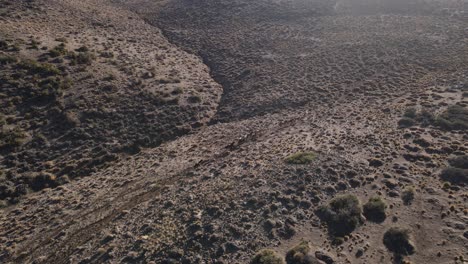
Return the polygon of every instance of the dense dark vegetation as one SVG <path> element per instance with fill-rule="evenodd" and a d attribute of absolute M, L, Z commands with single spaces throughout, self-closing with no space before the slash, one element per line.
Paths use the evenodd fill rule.
<path fill-rule="evenodd" d="M 276 253 L 275 251 L 267 249 L 263 250 L 262 250 L 255 255 L 252 259 L 250 263 L 251 264 L 284 264 L 283 258 Z"/>
<path fill-rule="evenodd" d="M 445 130 L 468 130 L 468 109 L 465 107 L 457 105 L 453 105 L 448 107 L 446 111 L 445 111 L 437 117 L 435 121 L 435 125 Z"/>
<path fill-rule="evenodd" d="M 424 127 L 431 125 L 447 131 L 458 130 L 463 130 L 463 131 L 468 129 L 468 110 L 466 107 L 459 105 L 451 105 L 445 110 L 443 112 L 436 116 L 426 109 L 419 111 L 415 108 L 409 108 L 405 110 L 403 117 L 399 120 L 398 124 L 400 128 L 410 127 L 415 125 L 419 125 Z"/>
<path fill-rule="evenodd" d="M 128 89 L 123 96 L 114 94 L 103 88 L 102 92 L 96 93 L 97 80 L 92 71 L 94 64 L 109 63 L 106 59 L 114 56 L 109 52 L 104 52 L 105 58 L 100 60 L 87 45 L 74 50 L 69 50 L 66 39 L 56 39 L 59 43 L 50 49 L 43 47 L 41 43 L 31 38 L 28 42 L 18 39 L 0 39 L 0 153 L 4 156 L 0 162 L 6 175 L 0 178 L 0 198 L 10 203 L 16 203 L 20 197 L 29 191 L 36 191 L 46 188 L 53 188 L 68 180 L 87 175 L 108 163 L 116 160 L 121 153 L 135 154 L 143 147 L 157 146 L 164 141 L 186 133 L 191 130 L 191 125 L 204 107 L 196 102 L 189 107 L 180 107 L 176 96 L 169 98 L 137 89 L 122 87 L 118 89 Z M 116 91 L 116 77 L 104 80 L 112 92 Z M 87 85 L 95 90 L 91 93 L 86 93 Z M 54 160 L 60 160 L 56 165 Z M 75 152 L 82 153 L 76 156 Z"/>
<path fill-rule="evenodd" d="M 364 203 L 363 209 L 364 215 L 368 220 L 379 223 L 384 221 L 386 217 L 386 205 L 382 198 L 378 197 L 373 197 L 369 199 L 369 200 L 365 205 Z"/>
<path fill-rule="evenodd" d="M 393 227 L 385 232 L 383 240 L 384 245 L 391 251 L 396 254 L 401 255 L 410 255 L 414 253 L 415 249 L 410 239 L 410 232 L 409 230 L 397 227 Z"/>
<path fill-rule="evenodd" d="M 449 159 L 448 162 L 450 166 L 447 167 L 442 170 L 440 174 L 440 178 L 445 181 L 454 184 L 468 184 L 468 155 L 463 155 L 461 156 L 457 156 Z"/>
<path fill-rule="evenodd" d="M 311 249 L 308 242 L 304 241 L 302 241 L 302 242 L 292 248 L 287 252 L 286 257 L 286 263 L 289 264 L 316 264 L 320 263 L 315 257 L 311 251 Z"/>
<path fill-rule="evenodd" d="M 362 214 L 362 207 L 359 200 L 355 195 L 349 194 L 338 196 L 332 199 L 327 206 L 321 207 L 318 211 L 318 215 L 327 223 L 330 234 L 340 237 L 348 234 L 355 230 L 357 227 L 363 223 Z"/>
<path fill-rule="evenodd" d="M 410 205 L 411 204 L 415 197 L 415 191 L 413 187 L 407 187 L 402 193 L 402 197 L 401 195 L 404 204 L 406 205 Z"/>

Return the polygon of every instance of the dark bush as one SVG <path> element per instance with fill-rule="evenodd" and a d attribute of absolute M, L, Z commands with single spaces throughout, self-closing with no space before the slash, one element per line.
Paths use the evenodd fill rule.
<path fill-rule="evenodd" d="M 79 64 L 84 65 L 82 64 L 89 65 L 96 59 L 96 57 L 93 53 L 89 52 L 81 52 L 77 54 L 75 53 L 70 55 L 71 63 L 72 64 L 74 65 Z"/>
<path fill-rule="evenodd" d="M 81 52 L 88 52 L 89 50 L 89 48 L 85 46 L 83 46 L 79 48 L 74 51 Z"/>
<path fill-rule="evenodd" d="M 103 51 L 105 52 L 101 52 L 100 55 L 101 57 L 106 58 L 113 58 L 114 56 L 115 55 L 111 52 Z"/>
<path fill-rule="evenodd" d="M 319 264 L 320 262 L 316 259 L 314 255 L 311 254 L 311 250 L 308 242 L 302 241 L 302 242 L 289 250 L 286 255 L 286 263 L 289 264 Z"/>
<path fill-rule="evenodd" d="M 442 180 L 449 182 L 453 184 L 467 184 L 468 182 L 468 169 L 464 169 L 453 167 L 448 167 L 441 172 L 440 176 Z"/>
<path fill-rule="evenodd" d="M 164 77 L 157 80 L 160 84 L 180 83 L 181 83 L 181 80 L 177 78 L 171 77 L 168 78 Z M 198 97 L 200 99 L 198 95 L 192 95 L 192 97 Z"/>
<path fill-rule="evenodd" d="M 447 110 L 438 116 L 435 121 L 435 125 L 440 127 L 445 130 L 466 130 L 468 127 L 468 110 L 464 107 L 458 105 L 454 105 L 447 108 Z"/>
<path fill-rule="evenodd" d="M 6 65 L 10 64 L 15 63 L 17 62 L 17 58 L 12 56 L 0 56 L 0 65 Z"/>
<path fill-rule="evenodd" d="M 55 95 L 53 96 L 59 95 L 63 92 L 62 91 L 70 87 L 71 83 L 71 80 L 67 79 L 63 79 L 58 77 L 50 77 L 45 79 L 44 79 L 39 82 L 38 85 L 41 89 L 41 95 Z"/>
<path fill-rule="evenodd" d="M 183 89 L 179 87 L 177 87 L 170 93 L 173 95 L 175 95 L 183 93 Z"/>
<path fill-rule="evenodd" d="M 417 123 L 416 122 L 414 119 L 406 117 L 401 118 L 398 122 L 398 126 L 401 128 L 405 128 L 413 126 Z"/>
<path fill-rule="evenodd" d="M 7 49 L 9 45 L 8 44 L 5 40 L 0 40 L 0 50 L 2 50 Z"/>
<path fill-rule="evenodd" d="M 18 66 L 19 68 L 27 70 L 30 74 L 38 74 L 45 77 L 48 76 L 52 76 L 61 74 L 61 71 L 55 66 L 51 64 L 45 63 L 38 63 L 37 61 L 29 60 L 25 60 L 20 62 Z"/>
<path fill-rule="evenodd" d="M 3 200 L 7 198 L 8 197 L 12 197 L 14 194 L 14 187 L 9 185 L 10 184 L 5 183 L 1 183 L 0 186 L 0 200 Z"/>
<path fill-rule="evenodd" d="M 448 161 L 450 165 L 456 168 L 464 169 L 468 169 L 468 155 L 461 155 L 463 156 L 459 156 L 449 159 Z"/>
<path fill-rule="evenodd" d="M 415 108 L 407 108 L 403 116 L 398 122 L 399 128 L 405 128 L 410 127 L 415 125 L 426 126 L 433 125 L 445 130 L 466 130 L 468 127 L 468 111 L 465 107 L 457 105 L 453 105 L 448 107 L 445 111 L 436 117 L 434 115 L 432 112 L 424 109 L 418 113 Z"/>
<path fill-rule="evenodd" d="M 361 224 L 363 223 L 362 214 L 362 208 L 359 199 L 355 195 L 349 194 L 339 196 L 331 200 L 328 206 L 324 206 L 320 208 L 317 212 L 318 216 L 323 220 L 327 222 L 329 231 L 332 235 L 337 236 L 342 236 L 346 235 L 350 233 Z"/>
<path fill-rule="evenodd" d="M 253 258 L 250 263 L 251 264 L 284 264 L 283 258 L 276 253 L 275 251 L 269 249 L 266 249 L 259 251 Z"/>
<path fill-rule="evenodd" d="M 34 191 L 38 191 L 45 188 L 50 188 L 58 186 L 57 179 L 56 181 L 56 176 L 52 174 L 43 172 L 35 175 L 34 174 L 30 182 L 30 186 Z"/>
<path fill-rule="evenodd" d="M 60 44 L 49 51 L 49 56 L 54 58 L 57 57 L 66 55 L 68 52 L 66 48 L 64 43 L 62 43 Z"/>
<path fill-rule="evenodd" d="M 187 101 L 190 103 L 200 103 L 202 101 L 200 96 L 196 95 L 193 95 L 189 96 Z"/>
<path fill-rule="evenodd" d="M 405 111 L 403 115 L 405 117 L 413 119 L 417 117 L 417 109 L 413 107 L 411 107 L 406 109 L 405 110 Z"/>
<path fill-rule="evenodd" d="M 67 39 L 62 37 L 58 38 L 56 38 L 55 41 L 63 43 L 67 43 Z"/>
<path fill-rule="evenodd" d="M 18 44 L 14 44 L 10 46 L 10 51 L 15 52 L 17 52 L 21 50 L 20 46 Z"/>
<path fill-rule="evenodd" d="M 408 187 L 402 192 L 402 196 L 401 197 L 403 201 L 404 204 L 407 205 L 411 204 L 414 199 L 415 195 L 415 193 L 414 188 L 410 187 Z"/>
<path fill-rule="evenodd" d="M 414 253 L 415 249 L 410 239 L 410 234 L 409 230 L 397 227 L 393 227 L 386 231 L 384 235 L 383 242 L 387 249 L 396 254 L 401 255 L 410 255 Z"/>
<path fill-rule="evenodd" d="M 421 126 L 425 127 L 433 124 L 435 119 L 433 114 L 430 112 L 426 110 L 424 110 L 420 112 L 417 117 L 417 121 L 421 124 Z"/>
<path fill-rule="evenodd" d="M 17 128 L 9 129 L 2 129 L 0 132 L 0 148 L 13 148 L 18 147 L 23 144 L 23 143 L 26 138 L 26 133 L 22 130 L 21 129 L 16 127 Z"/>
<path fill-rule="evenodd" d="M 369 199 L 369 201 L 363 206 L 364 216 L 370 221 L 379 223 L 384 221 L 386 217 L 386 205 L 384 201 L 379 197 L 373 197 Z"/>

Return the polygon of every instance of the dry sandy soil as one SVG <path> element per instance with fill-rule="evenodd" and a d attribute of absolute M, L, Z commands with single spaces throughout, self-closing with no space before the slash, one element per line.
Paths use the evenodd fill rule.
<path fill-rule="evenodd" d="M 468 20 L 465 1 L 394 1 L 218 0 L 214 1 L 174 0 L 54 0 L 12 1 L 0 0 L 0 93 L 2 134 L 0 152 L 0 263 L 249 263 L 258 250 L 269 248 L 284 257 L 289 249 L 303 241 L 309 242 L 310 262 L 287 263 L 468 263 L 468 167 L 467 163 L 468 135 Z M 337 236 L 319 209 L 341 194 L 354 194 L 363 204 L 376 195 L 384 201 L 386 218 L 376 222 L 364 218 L 349 234 Z M 415 252 L 406 256 L 395 255 L 383 243 L 384 232 L 393 227 L 407 229 Z M 298 153 L 314 154 L 312 159 L 293 165 L 287 160 Z"/>

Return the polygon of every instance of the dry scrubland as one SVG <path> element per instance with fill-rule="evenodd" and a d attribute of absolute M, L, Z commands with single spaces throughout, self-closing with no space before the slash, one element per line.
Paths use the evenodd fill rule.
<path fill-rule="evenodd" d="M 2 1 L 0 12 L 2 14 L 0 72 L 2 80 L 1 92 L 3 135 L 1 144 L 2 162 L 7 170 L 5 191 L 1 193 L 2 199 L 7 198 L 12 202 L 25 193 L 28 187 L 38 190 L 47 187 L 53 187 L 78 177 L 88 175 L 110 161 L 117 160 L 120 153 L 137 153 L 141 147 L 152 147 L 186 133 L 210 120 L 214 113 L 222 90 L 220 86 L 210 79 L 207 67 L 202 65 L 199 59 L 182 51 L 167 41 L 158 29 L 147 25 L 133 13 L 91 1 L 30 1 L 26 3 L 17 3 L 13 1 Z M 43 178 L 51 179 L 44 183 Z"/>
<path fill-rule="evenodd" d="M 461 1 L 414 2 L 410 1 L 243 1 L 62 0 L 0 1 L 0 120 L 2 127 L 0 138 L 0 263 L 217 263 L 286 264 L 314 263 L 466 263 L 468 243 L 468 158 L 467 154 L 468 100 L 468 20 Z"/>

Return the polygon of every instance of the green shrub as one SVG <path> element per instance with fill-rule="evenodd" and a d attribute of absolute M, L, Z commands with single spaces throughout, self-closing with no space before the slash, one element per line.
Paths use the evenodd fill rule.
<path fill-rule="evenodd" d="M 456 105 L 452 105 L 447 108 L 448 109 L 437 117 L 436 118 L 432 112 L 425 109 L 419 112 L 414 108 L 410 108 L 406 109 L 404 114 L 402 118 L 398 122 L 399 127 L 403 128 L 410 127 L 415 125 L 426 126 L 432 125 L 437 126 L 445 130 L 466 130 L 468 126 L 468 110 L 462 106 Z"/>
<path fill-rule="evenodd" d="M 414 119 L 406 117 L 401 118 L 398 122 L 398 126 L 401 128 L 405 128 L 413 126 L 417 123 L 416 122 Z"/>
<path fill-rule="evenodd" d="M 57 77 L 48 77 L 48 78 L 41 80 L 38 84 L 39 88 L 41 89 L 37 92 L 39 92 L 38 96 L 54 96 L 61 95 L 63 91 L 64 90 L 70 87 L 71 83 L 70 79 L 64 78 L 66 79 L 64 79 Z"/>
<path fill-rule="evenodd" d="M 468 169 L 468 155 L 461 155 L 463 156 L 459 156 L 449 159 L 448 161 L 450 165 L 456 168 L 464 169 Z"/>
<path fill-rule="evenodd" d="M 100 56 L 104 58 L 114 58 L 114 54 L 112 52 L 104 51 L 102 52 L 100 52 Z"/>
<path fill-rule="evenodd" d="M 17 52 L 21 50 L 20 46 L 18 44 L 14 44 L 10 46 L 10 51 Z"/>
<path fill-rule="evenodd" d="M 0 55 L 0 65 L 6 65 L 10 64 L 15 63 L 17 62 L 17 58 L 16 57 L 5 55 L 7 56 Z"/>
<path fill-rule="evenodd" d="M 84 65 L 82 64 L 90 65 L 96 58 L 96 57 L 93 53 L 89 52 L 81 52 L 77 54 L 75 53 L 74 53 L 70 55 L 71 63 L 73 65 L 79 64 Z"/>
<path fill-rule="evenodd" d="M 39 86 L 44 89 L 50 88 L 53 89 L 59 89 L 61 85 L 61 80 L 60 78 L 56 78 L 51 77 L 44 79 L 39 82 Z"/>
<path fill-rule="evenodd" d="M 103 78 L 103 81 L 111 81 L 116 80 L 116 76 L 112 74 L 109 74 L 107 77 Z"/>
<path fill-rule="evenodd" d="M 332 241 L 332 245 L 338 246 L 343 244 L 345 241 L 343 237 L 334 237 Z"/>
<path fill-rule="evenodd" d="M 284 264 L 282 257 L 278 255 L 275 251 L 269 249 L 266 249 L 259 251 L 253 258 L 250 263 L 251 264 Z"/>
<path fill-rule="evenodd" d="M 435 120 L 435 125 L 445 130 L 468 130 L 468 110 L 464 107 L 456 105 L 448 107 L 446 111 L 439 115 Z"/>
<path fill-rule="evenodd" d="M 38 63 L 37 61 L 31 60 L 24 60 L 20 62 L 18 66 L 19 68 L 27 70 L 30 74 L 38 74 L 42 76 L 49 76 L 58 75 L 62 73 L 57 67 L 51 64 L 45 63 Z"/>
<path fill-rule="evenodd" d="M 379 197 L 373 197 L 369 199 L 369 200 L 363 207 L 364 216 L 369 220 L 375 222 L 379 223 L 384 221 L 386 217 L 386 205 L 384 201 Z"/>
<path fill-rule="evenodd" d="M 468 182 L 468 169 L 464 169 L 453 167 L 448 167 L 441 172 L 440 176 L 442 180 L 449 182 L 453 184 L 462 184 L 460 183 L 467 184 Z"/>
<path fill-rule="evenodd" d="M 61 43 L 49 51 L 49 56 L 53 57 L 53 58 L 66 55 L 68 52 L 68 50 L 66 48 L 64 43 Z"/>
<path fill-rule="evenodd" d="M 426 110 L 422 110 L 417 117 L 417 121 L 421 124 L 421 126 L 425 127 L 433 124 L 435 119 L 433 113 Z"/>
<path fill-rule="evenodd" d="M 33 39 L 32 38 L 29 44 L 30 45 L 30 49 L 34 49 L 37 50 L 39 49 L 38 45 L 41 43 Z"/>
<path fill-rule="evenodd" d="M 190 103 L 200 103 L 202 101 L 200 96 L 198 95 L 193 95 L 189 96 L 187 101 Z"/>
<path fill-rule="evenodd" d="M 352 232 L 356 228 L 363 223 L 362 214 L 362 208 L 359 199 L 354 195 L 350 194 L 346 194 L 333 198 L 327 206 L 322 206 L 317 212 L 318 216 L 328 224 L 328 228 L 330 233 L 335 236 L 343 236 L 348 234 Z"/>
<path fill-rule="evenodd" d="M 444 182 L 442 186 L 442 189 L 446 191 L 451 190 L 449 189 L 453 186 L 448 182 Z"/>
<path fill-rule="evenodd" d="M 410 239 L 410 230 L 404 229 L 397 227 L 393 227 L 385 232 L 383 240 L 384 245 L 392 252 L 399 255 L 410 255 L 414 253 L 415 249 Z"/>
<path fill-rule="evenodd" d="M 289 264 L 316 264 L 321 263 L 310 253 L 311 249 L 308 242 L 302 241 L 302 242 L 289 250 L 286 255 L 286 263 Z"/>
<path fill-rule="evenodd" d="M 33 175 L 33 176 L 29 184 L 31 188 L 35 191 L 37 191 L 41 190 L 45 188 L 52 188 L 58 186 L 57 180 L 55 175 L 49 173 L 44 172 L 37 174 Z"/>
<path fill-rule="evenodd" d="M 0 40 L 0 50 L 3 50 L 7 49 L 9 45 L 8 44 L 5 40 Z"/>
<path fill-rule="evenodd" d="M 67 78 L 52 77 L 48 77 L 48 78 L 41 80 L 38 85 L 42 89 L 44 90 L 57 91 L 55 92 L 65 89 L 69 88 L 71 85 L 71 80 Z"/>
<path fill-rule="evenodd" d="M 183 93 L 183 89 L 179 87 L 177 87 L 170 93 L 174 95 L 175 95 Z"/>
<path fill-rule="evenodd" d="M 6 148 L 17 147 L 23 144 L 25 139 L 26 139 L 26 133 L 22 130 L 21 129 L 16 127 L 17 128 L 9 129 L 2 129 L 0 132 L 0 148 Z"/>
<path fill-rule="evenodd" d="M 85 46 L 83 46 L 79 48 L 74 51 L 81 52 L 88 52 L 89 50 L 89 48 Z"/>
<path fill-rule="evenodd" d="M 402 199 L 404 204 L 407 205 L 411 204 L 414 199 L 415 195 L 415 191 L 414 188 L 410 187 L 407 187 L 402 193 Z"/>
<path fill-rule="evenodd" d="M 315 160 L 316 156 L 316 154 L 311 152 L 298 152 L 298 153 L 288 156 L 285 160 L 286 163 L 291 164 L 307 164 Z"/>
<path fill-rule="evenodd" d="M 405 111 L 403 115 L 405 117 L 413 119 L 417 117 L 417 112 L 416 108 L 412 107 L 405 109 Z"/>
<path fill-rule="evenodd" d="M 62 37 L 60 38 L 56 38 L 55 41 L 65 43 L 67 43 L 67 39 Z"/>

